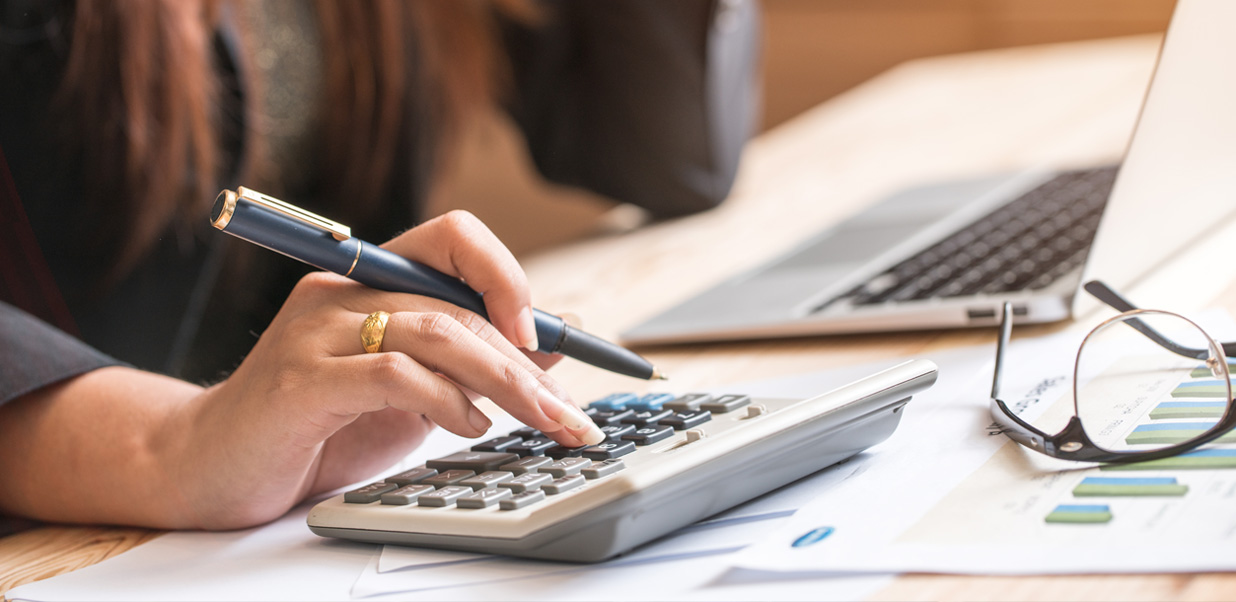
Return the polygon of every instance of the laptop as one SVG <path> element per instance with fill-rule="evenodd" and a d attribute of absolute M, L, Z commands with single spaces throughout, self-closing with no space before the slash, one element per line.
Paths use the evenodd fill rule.
<path fill-rule="evenodd" d="M 785 255 L 722 282 L 624 333 L 623 341 L 634 344 L 729 340 L 843 333 L 993 326 L 1003 301 L 1011 301 L 1019 323 L 1062 321 L 1077 312 L 1083 276 L 1103 279 L 1118 289 L 1126 288 L 1198 237 L 1219 226 L 1236 208 L 1236 34 L 1236 2 L 1229 0 L 1179 0 L 1131 141 L 1121 165 L 1103 165 L 1058 172 L 1032 170 L 920 187 L 896 194 L 809 239 Z"/>

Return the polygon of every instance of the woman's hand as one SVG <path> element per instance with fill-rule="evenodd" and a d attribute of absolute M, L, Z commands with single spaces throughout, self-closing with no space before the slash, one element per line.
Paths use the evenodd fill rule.
<path fill-rule="evenodd" d="M 476 395 L 488 397 L 515 417 L 568 447 L 597 443 L 604 437 L 557 383 L 541 370 L 557 359 L 521 348 L 536 348 L 527 281 L 515 260 L 486 227 L 468 213 L 454 212 L 426 223 L 383 245 L 387 249 L 461 278 L 482 294 L 493 323 L 438 299 L 372 290 L 335 274 L 313 273 L 300 282 L 243 363 L 229 379 L 206 390 L 169 378 L 121 367 L 97 370 L 30 394 L 0 408 L 0 440 L 28 452 L 19 463 L 16 454 L 0 455 L 0 511 L 52 521 L 131 524 L 168 528 L 240 528 L 272 520 L 308 496 L 355 482 L 386 468 L 420 444 L 435 424 L 465 437 L 481 437 L 492 423 L 471 402 Z M 361 325 L 370 313 L 390 312 L 380 353 L 365 353 L 360 337 Z M 77 491 L 88 495 L 48 493 Z"/>
<path fill-rule="evenodd" d="M 482 295 L 492 322 L 445 302 L 420 296 L 372 290 L 335 274 L 313 273 L 302 279 L 242 365 L 224 382 L 204 392 L 186 429 L 210 435 L 191 438 L 184 481 L 191 484 L 208 467 L 229 466 L 209 488 L 187 498 L 205 527 L 246 525 L 276 517 L 307 495 L 336 488 L 382 470 L 416 447 L 435 424 L 464 437 L 481 437 L 492 423 L 473 404 L 470 395 L 486 396 L 521 421 L 568 447 L 597 443 L 604 437 L 564 390 L 535 363 L 552 364 L 550 357 L 521 350 L 537 348 L 527 281 L 516 260 L 480 221 L 466 212 L 453 212 L 428 222 L 383 245 L 387 249 L 464 280 Z M 390 313 L 380 353 L 365 353 L 360 336 L 361 324 L 372 311 Z M 222 506 L 230 509 L 226 516 L 217 516 Z"/>

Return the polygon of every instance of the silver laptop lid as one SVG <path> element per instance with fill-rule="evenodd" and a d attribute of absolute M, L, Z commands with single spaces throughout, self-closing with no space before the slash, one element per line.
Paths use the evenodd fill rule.
<path fill-rule="evenodd" d="M 1098 277 L 1119 290 L 1127 290 L 1145 275 L 1209 230 L 1215 229 L 1236 210 L 1236 0 L 1179 0 L 1139 119 L 1087 261 L 1086 280 Z M 1076 296 L 1073 315 L 1081 315 L 1095 304 L 1085 293 Z"/>

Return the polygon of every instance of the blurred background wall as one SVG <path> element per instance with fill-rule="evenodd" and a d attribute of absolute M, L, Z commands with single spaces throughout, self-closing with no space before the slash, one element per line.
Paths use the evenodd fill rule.
<path fill-rule="evenodd" d="M 1174 0 L 763 0 L 764 26 L 763 73 L 763 127 L 767 129 L 902 62 L 921 57 L 1004 47 L 1160 32 L 1166 29 Z M 454 208 L 466 208 L 481 217 L 518 256 L 572 239 L 606 230 L 619 230 L 637 224 L 642 216 L 635 209 L 614 207 L 613 202 L 587 193 L 546 184 L 535 175 L 514 129 L 500 115 L 489 115 L 473 124 L 460 154 L 431 201 L 430 211 L 435 214 Z"/>

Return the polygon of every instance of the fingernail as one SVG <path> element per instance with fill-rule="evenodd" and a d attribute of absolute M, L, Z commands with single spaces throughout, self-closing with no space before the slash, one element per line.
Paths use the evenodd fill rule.
<path fill-rule="evenodd" d="M 580 413 L 570 411 L 573 406 L 559 399 L 546 389 L 542 388 L 538 392 L 538 403 L 543 412 L 551 419 L 565 427 L 572 430 L 579 430 L 585 428 L 586 422 L 580 418 Z"/>
<path fill-rule="evenodd" d="M 538 351 L 539 347 L 539 343 L 536 331 L 535 321 L 530 307 L 524 307 L 521 311 L 517 319 L 516 328 L 516 333 L 519 338 L 522 345 L 530 351 Z"/>
<path fill-rule="evenodd" d="M 469 409 L 468 420 L 473 428 L 482 432 L 487 431 L 492 424 L 490 420 L 486 417 L 484 413 L 474 406 Z"/>

